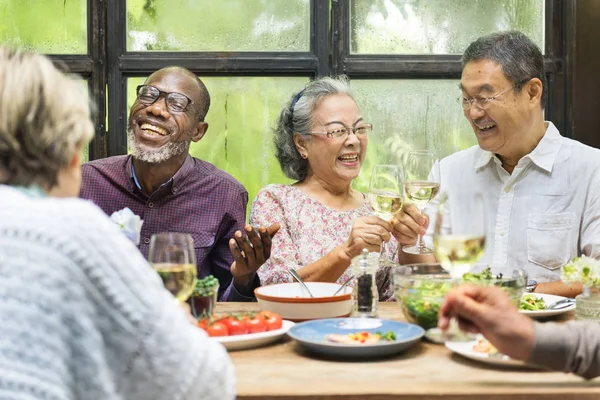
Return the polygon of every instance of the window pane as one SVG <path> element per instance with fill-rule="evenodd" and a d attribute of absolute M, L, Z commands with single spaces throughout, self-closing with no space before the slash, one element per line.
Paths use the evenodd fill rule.
<path fill-rule="evenodd" d="M 545 9 L 544 0 L 423 0 L 388 0 L 375 2 L 351 0 L 351 52 L 365 54 L 461 54 L 470 42 L 481 36 L 495 31 L 508 30 L 520 30 L 530 38 L 544 51 L 544 27 Z"/>
<path fill-rule="evenodd" d="M 211 106 L 206 119 L 209 125 L 206 135 L 198 142 L 191 145 L 190 152 L 193 156 L 209 162 L 232 175 L 242 183 L 249 192 L 249 206 L 261 188 L 270 183 L 286 183 L 290 182 L 283 174 L 274 155 L 272 129 L 278 116 L 280 109 L 293 93 L 299 91 L 308 82 L 308 78 L 300 77 L 209 77 L 202 79 L 211 94 Z M 135 99 L 135 87 L 144 82 L 144 78 L 129 78 L 128 83 L 128 104 L 130 108 Z"/>
<path fill-rule="evenodd" d="M 87 0 L 0 0 L 0 43 L 48 54 L 87 54 Z"/>
<path fill-rule="evenodd" d="M 403 155 L 412 149 L 430 149 L 443 157 L 476 144 L 476 139 L 458 101 L 459 96 L 458 81 L 452 80 L 352 80 L 353 92 L 364 119 L 373 124 L 374 128 L 369 140 L 367 155 L 359 177 L 355 183 L 356 189 L 367 192 L 372 166 L 378 163 L 402 163 Z"/>
<path fill-rule="evenodd" d="M 310 0 L 199 0 L 180 2 L 175 7 L 171 0 L 127 0 L 127 51 L 283 51 L 287 52 L 310 51 Z"/>

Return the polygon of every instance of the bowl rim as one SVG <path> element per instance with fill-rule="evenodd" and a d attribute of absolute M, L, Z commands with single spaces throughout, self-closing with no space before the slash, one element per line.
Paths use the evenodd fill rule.
<path fill-rule="evenodd" d="M 279 303 L 325 303 L 346 301 L 351 299 L 352 292 L 343 294 L 339 294 L 335 296 L 312 297 L 283 297 L 268 295 L 258 292 L 263 287 L 270 286 L 268 287 L 276 286 L 287 285 L 295 282 L 289 282 L 287 283 L 282 283 L 271 285 L 260 286 L 254 289 L 254 294 L 257 299 Z M 312 283 L 336 283 L 334 282 L 309 282 Z"/>

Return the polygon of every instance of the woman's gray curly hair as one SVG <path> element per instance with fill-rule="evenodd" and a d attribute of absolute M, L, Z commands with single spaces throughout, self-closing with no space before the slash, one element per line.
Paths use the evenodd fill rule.
<path fill-rule="evenodd" d="M 308 161 L 302 158 L 294 142 L 294 133 L 309 137 L 314 122 L 313 114 L 318 105 L 325 97 L 336 94 L 344 94 L 352 97 L 348 78 L 344 76 L 324 77 L 309 82 L 303 90 L 292 96 L 280 113 L 274 132 L 274 143 L 276 147 L 276 156 L 283 172 L 288 178 L 302 181 L 306 178 L 308 169 Z"/>
<path fill-rule="evenodd" d="M 56 185 L 59 171 L 68 166 L 76 152 L 90 141 L 94 133 L 93 125 L 90 119 L 90 107 L 88 97 L 83 86 L 74 78 L 66 75 L 57 69 L 46 56 L 0 46 L 0 184 L 28 186 L 36 183 L 49 190 Z"/>

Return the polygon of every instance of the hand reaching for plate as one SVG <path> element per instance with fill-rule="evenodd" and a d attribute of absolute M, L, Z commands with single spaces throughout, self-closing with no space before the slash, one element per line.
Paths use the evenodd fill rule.
<path fill-rule="evenodd" d="M 438 325 L 442 330 L 448 330 L 451 317 L 456 317 L 462 330 L 472 333 L 481 333 L 502 353 L 519 360 L 527 360 L 533 348 L 534 340 L 534 329 L 532 320 L 524 315 L 520 314 L 505 292 L 496 287 L 487 286 L 465 285 L 449 291 L 440 310 Z"/>

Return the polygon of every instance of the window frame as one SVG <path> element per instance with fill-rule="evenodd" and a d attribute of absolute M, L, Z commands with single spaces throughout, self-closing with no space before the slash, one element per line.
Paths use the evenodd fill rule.
<path fill-rule="evenodd" d="M 351 54 L 350 49 L 351 34 L 350 27 L 350 1 L 334 1 L 332 5 L 332 71 L 337 74 L 345 74 L 351 79 L 460 79 L 462 68 L 459 55 L 417 55 L 403 54 L 399 55 L 387 54 Z M 572 137 L 572 125 L 571 116 L 566 109 L 565 95 L 567 91 L 566 84 L 567 53 L 565 47 L 568 25 L 573 16 L 572 1 L 545 0 L 545 42 L 544 61 L 547 79 L 548 98 L 545 107 L 545 118 L 552 121 L 563 135 Z"/>
<path fill-rule="evenodd" d="M 87 80 L 91 98 L 95 104 L 93 118 L 96 134 L 89 148 L 89 160 L 127 153 L 126 123 L 128 118 L 127 99 L 127 78 L 144 77 L 160 68 L 171 65 L 181 65 L 202 76 L 298 76 L 313 77 L 334 74 L 346 74 L 352 79 L 459 79 L 461 71 L 460 55 L 377 55 L 350 54 L 350 0 L 310 0 L 310 49 L 306 52 L 128 52 L 126 48 L 126 0 L 87 0 L 87 55 L 48 55 L 54 60 L 59 60 Z M 574 114 L 567 106 L 577 99 L 569 85 L 573 80 L 576 31 L 573 26 L 578 3 L 574 0 L 545 0 L 545 63 L 548 81 L 548 97 L 545 110 L 547 119 L 552 120 L 564 136 L 574 137 Z"/>
<path fill-rule="evenodd" d="M 47 55 L 54 61 L 61 62 L 67 66 L 71 72 L 79 75 L 87 80 L 90 97 L 93 103 L 92 118 L 95 129 L 95 136 L 89 146 L 89 160 L 105 157 L 106 153 L 106 86 L 107 82 L 106 67 L 106 27 L 106 0 L 87 0 L 87 19 L 86 23 L 87 35 L 87 54 L 51 54 Z"/>
<path fill-rule="evenodd" d="M 126 46 L 126 1 L 119 1 L 108 9 L 108 19 L 111 23 L 108 28 L 113 32 L 108 43 L 108 84 L 109 88 L 108 105 L 109 120 L 107 156 L 127 154 L 127 138 L 125 133 L 128 116 L 127 101 L 127 79 L 133 77 L 144 77 L 161 68 L 172 65 L 184 66 L 200 76 L 305 76 L 310 77 L 328 75 L 330 71 L 328 59 L 329 49 L 328 27 L 329 23 L 329 5 L 323 0 L 310 0 L 310 49 L 306 52 L 154 52 L 128 52 Z"/>

